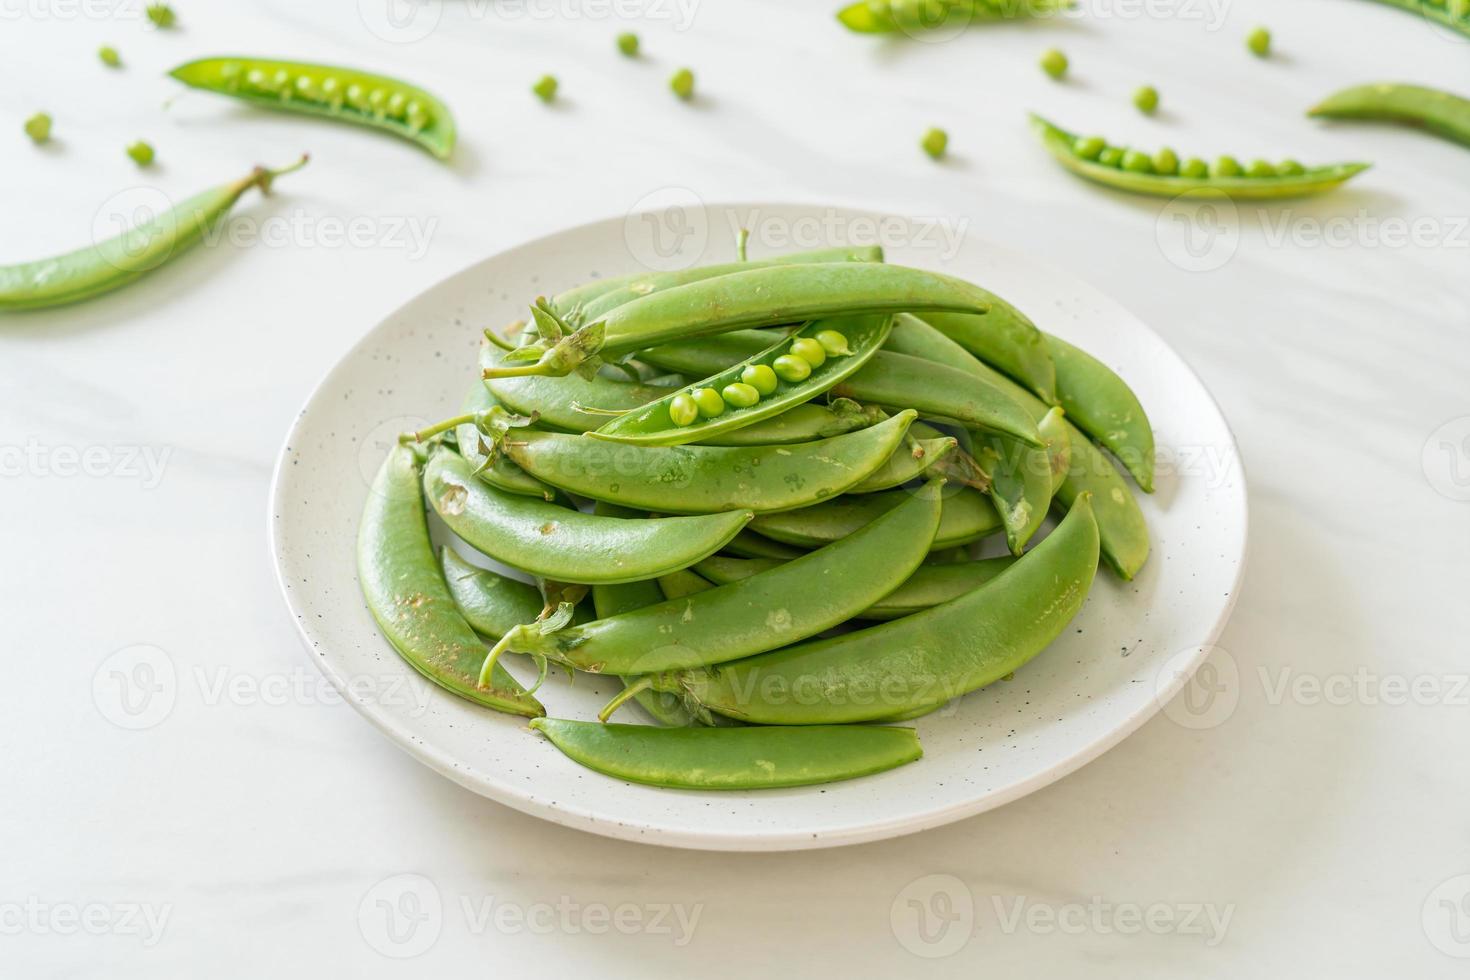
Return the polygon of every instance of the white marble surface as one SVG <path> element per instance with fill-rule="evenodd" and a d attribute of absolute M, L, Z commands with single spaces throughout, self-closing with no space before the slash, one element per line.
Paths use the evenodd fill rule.
<path fill-rule="evenodd" d="M 1350 1 L 1089 4 L 1093 18 L 987 28 L 936 44 L 847 37 L 823 3 L 662 2 L 426 5 L 435 28 L 409 44 L 382 38 L 382 3 L 180 2 L 177 33 L 147 31 L 137 3 L 1 2 L 0 262 L 77 246 L 118 191 L 145 183 L 178 198 L 260 161 L 312 150 L 312 166 L 239 210 L 235 229 L 262 242 L 199 249 L 131 290 L 79 308 L 8 319 L 0 330 L 4 657 L 0 702 L 0 973 L 9 976 L 389 976 L 517 969 L 621 977 L 795 969 L 812 976 L 1287 976 L 1462 976 L 1470 942 L 1470 872 L 1466 549 L 1470 537 L 1470 299 L 1466 151 L 1404 131 L 1313 125 L 1298 111 L 1339 84 L 1395 76 L 1470 92 L 1470 48 L 1386 7 Z M 558 227 L 628 211 L 672 187 L 709 199 L 829 201 L 928 217 L 1037 253 L 1099 284 L 1161 331 L 1198 369 L 1232 420 L 1251 476 L 1253 558 L 1235 615 L 1210 663 L 1221 692 L 1202 715 L 1178 704 L 1098 761 L 1050 788 L 984 816 L 906 839 L 826 852 L 744 856 L 665 851 L 557 828 L 479 799 L 416 764 L 323 692 L 278 598 L 265 547 L 265 493 L 279 438 L 315 381 L 365 329 L 416 292 L 481 256 Z M 1024 128 L 1026 107 L 1142 144 L 1378 163 L 1348 190 L 1320 199 L 1240 212 L 1214 252 L 1190 255 L 1159 203 L 1101 192 L 1058 173 Z M 243 110 L 199 94 L 161 111 L 172 63 L 231 50 L 383 66 L 442 92 L 458 111 L 463 146 L 452 167 L 370 134 Z M 170 712 L 127 731 L 110 670 L 155 646 L 176 672 Z M 56 144 L 37 151 L 19 134 L 20 120 L 42 106 L 56 116 Z M 1257 21 L 1273 27 L 1281 57 L 1261 64 L 1244 53 L 1242 35 Z M 914 146 L 927 124 L 950 129 L 954 158 L 935 167 Z M 1074 81 L 1052 85 L 1033 64 L 1053 44 L 1072 55 Z M 121 147 L 139 136 L 157 145 L 161 165 L 141 180 Z M 674 66 L 696 69 L 701 98 L 683 106 L 663 87 Z M 1138 82 L 1158 84 L 1166 109 L 1150 122 L 1127 103 Z M 627 12 L 649 55 L 629 64 L 611 50 Z M 525 90 L 545 70 L 561 76 L 565 99 L 548 111 Z M 112 75 L 93 56 L 100 42 L 116 44 L 128 67 Z"/>

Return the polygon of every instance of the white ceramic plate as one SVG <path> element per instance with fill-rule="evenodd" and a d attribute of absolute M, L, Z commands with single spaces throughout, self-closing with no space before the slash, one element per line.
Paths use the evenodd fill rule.
<path fill-rule="evenodd" d="M 1188 680 L 1225 623 L 1243 570 L 1247 535 L 1245 483 L 1232 435 L 1216 404 L 1193 372 L 1156 334 L 1107 297 L 1067 274 L 976 239 L 950 242 L 932 226 L 845 210 L 795 206 L 677 207 L 571 229 L 494 256 L 438 284 L 380 322 L 326 375 L 289 432 L 274 475 L 271 537 L 281 588 L 314 660 L 359 711 L 414 757 L 479 794 L 548 820 L 610 836 L 675 846 L 737 850 L 774 850 L 831 846 L 885 838 L 944 824 L 1014 800 L 1082 766 L 1141 725 Z M 938 269 L 975 281 L 1013 301 L 1042 326 L 1097 355 L 1129 380 L 1153 420 L 1162 457 L 1157 494 L 1143 499 L 1154 553 L 1131 584 L 1101 570 L 1082 614 L 1058 641 L 1008 683 L 995 684 L 917 722 L 926 755 L 921 761 L 884 774 L 820 787 L 733 793 L 670 791 L 622 782 L 578 767 L 517 719 L 467 703 L 422 681 L 383 641 L 361 599 L 355 572 L 354 533 L 370 479 L 396 433 L 454 413 L 473 378 L 480 329 L 520 319 L 529 299 L 602 275 L 733 259 L 729 227 L 758 222 L 757 240 L 789 242 L 789 248 L 881 241 L 891 262 Z M 539 695 L 553 716 L 588 719 L 616 689 L 616 681 L 579 675 L 574 686 L 555 674 Z M 507 665 L 528 680 L 524 661 Z"/>

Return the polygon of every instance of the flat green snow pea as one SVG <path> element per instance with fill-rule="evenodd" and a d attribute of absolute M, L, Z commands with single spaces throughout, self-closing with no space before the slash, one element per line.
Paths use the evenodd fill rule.
<path fill-rule="evenodd" d="M 455 427 L 457 450 L 473 468 L 477 476 L 493 486 L 508 492 L 539 497 L 548 501 L 557 500 L 559 495 L 556 490 L 527 473 L 501 453 L 491 458 L 486 451 L 489 447 L 473 422 L 464 422 Z M 474 382 L 462 405 L 462 411 L 467 414 L 486 412 L 498 403 L 483 382 Z"/>
<path fill-rule="evenodd" d="M 902 584 L 876 603 L 859 613 L 853 618 L 871 620 L 891 620 L 933 607 L 972 590 L 996 577 L 1016 560 L 1011 556 L 932 563 L 926 561 Z M 717 585 L 728 584 L 777 567 L 782 562 L 774 559 L 742 559 L 716 555 L 697 564 L 694 569 L 703 577 Z"/>
<path fill-rule="evenodd" d="M 581 496 L 662 513 L 705 514 L 726 511 L 771 512 L 806 507 L 842 493 L 880 469 L 901 446 L 916 414 L 910 410 L 866 429 L 818 441 L 788 445 L 738 447 L 633 445 L 603 442 L 582 436 L 523 429 L 512 430 L 501 439 L 500 448 L 515 464 L 539 480 Z"/>
<path fill-rule="evenodd" d="M 723 551 L 749 559 L 774 559 L 783 561 L 800 557 L 808 551 L 783 544 L 749 531 L 742 531 L 726 545 Z"/>
<path fill-rule="evenodd" d="M 858 371 L 882 346 L 892 326 L 893 316 L 885 315 L 838 317 L 817 320 L 788 335 L 765 331 L 767 345 L 756 354 L 707 377 L 696 384 L 673 390 L 662 398 L 615 418 L 590 434 L 598 438 L 645 445 L 675 445 L 706 440 L 779 415 L 794 406 L 811 400 Z M 762 378 L 769 391 L 757 392 L 758 400 L 749 406 L 727 405 L 719 414 L 687 420 L 676 417 L 676 408 L 698 388 L 722 392 L 730 385 Z M 780 369 L 789 370 L 788 362 L 802 345 L 834 331 L 843 339 L 845 353 L 823 357 L 817 364 L 798 356 L 797 370 L 804 364 L 809 373 L 793 380 L 780 376 Z"/>
<path fill-rule="evenodd" d="M 845 725 L 789 727 L 703 728 L 669 728 L 537 718 L 531 724 L 575 763 L 616 778 L 663 787 L 694 790 L 745 790 L 814 785 L 878 773 L 919 759 L 923 755 L 915 730 L 906 727 Z"/>
<path fill-rule="evenodd" d="M 994 682 L 1019 669 L 1052 642 L 1081 609 L 1095 575 L 1099 553 L 1098 529 L 1084 494 L 1050 536 L 990 582 L 936 607 L 881 625 L 825 639 L 812 640 L 737 662 L 694 670 L 666 672 L 650 678 L 654 688 L 684 694 L 688 700 L 722 714 L 758 724 L 820 724 L 880 720 L 940 703 Z"/>
<path fill-rule="evenodd" d="M 1056 490 L 1052 507 L 1068 506 L 1086 491 L 1092 493 L 1092 507 L 1098 524 L 1104 558 L 1119 576 L 1130 581 L 1143 566 L 1150 551 L 1148 528 L 1128 484 L 1111 462 L 1078 428 L 1065 424 L 1071 454 L 1066 475 Z M 993 368 L 970 355 L 962 347 L 921 321 L 897 322 L 888 345 L 911 355 L 934 359 L 985 379 L 1006 390 L 1039 421 L 1048 413 L 1049 407 Z"/>
<path fill-rule="evenodd" d="M 939 313 L 924 314 L 923 319 L 978 357 L 996 366 L 1049 404 L 1056 404 L 1056 384 L 1055 369 L 1043 335 L 1030 319 L 1015 307 L 991 293 L 991 312 L 983 316 Z"/>
<path fill-rule="evenodd" d="M 938 28 L 962 26 L 973 21 L 987 21 L 1046 16 L 1068 9 L 1072 0 L 857 0 L 840 9 L 837 16 L 842 25 L 857 33 L 911 33 Z"/>
<path fill-rule="evenodd" d="M 1470 36 L 1470 6 L 1462 0 L 1378 0 L 1376 1 L 1408 12 L 1415 13 L 1428 20 Z"/>
<path fill-rule="evenodd" d="M 574 373 L 561 377 L 534 376 L 492 379 L 485 381 L 485 386 L 499 403 L 512 411 L 537 418 L 539 424 L 573 432 L 583 432 L 595 429 L 606 423 L 608 415 L 628 412 L 661 398 L 671 391 L 669 387 L 614 379 L 598 374 L 589 378 Z M 480 364 L 483 372 L 494 372 L 503 362 L 503 352 L 487 341 L 480 348 Z"/>
<path fill-rule="evenodd" d="M 440 100 L 421 88 L 393 78 L 350 68 L 298 62 L 238 57 L 213 57 L 190 62 L 171 70 L 170 76 L 194 88 L 230 96 L 261 107 L 316 116 L 380 129 L 411 141 L 440 159 L 447 159 L 455 146 L 456 128 L 450 109 Z"/>
<path fill-rule="evenodd" d="M 222 219 L 245 192 L 254 187 L 268 194 L 273 180 L 306 164 L 306 156 L 295 164 L 273 171 L 258 166 L 247 177 L 207 190 L 111 239 L 63 255 L 14 265 L 0 266 L 0 312 L 57 306 L 84 300 L 134 282 L 200 240 L 206 231 Z"/>
<path fill-rule="evenodd" d="M 1421 127 L 1433 133 L 1465 145 L 1470 145 L 1470 100 L 1444 91 L 1410 84 L 1381 82 L 1351 87 L 1335 93 L 1307 111 L 1309 116 L 1334 119 L 1389 121 Z"/>
<path fill-rule="evenodd" d="M 1155 450 L 1153 430 L 1142 405 L 1126 382 L 1107 366 L 1086 352 L 1055 336 L 1047 335 L 1047 342 L 1056 365 L 1058 399 L 1070 421 L 1107 449 L 1121 462 L 1145 492 L 1153 493 Z"/>
<path fill-rule="evenodd" d="M 359 580 L 368 608 L 392 646 L 411 666 L 433 682 L 462 697 L 497 710 L 533 717 L 545 714 L 542 705 L 502 668 L 487 676 L 484 684 L 479 683 L 486 648 L 459 610 L 434 556 L 425 516 L 418 461 L 412 448 L 399 446 L 391 450 L 369 490 L 358 532 L 357 549 Z"/>
<path fill-rule="evenodd" d="M 831 316 L 938 310 L 984 314 L 989 308 L 982 291 L 962 280 L 929 271 L 879 263 L 847 262 L 763 266 L 660 290 L 620 306 L 547 349 L 526 348 L 524 360 L 514 351 L 492 376 L 564 375 L 593 355 L 617 355 L 676 340 L 750 327 L 774 326 Z"/>
<path fill-rule="evenodd" d="M 1267 164 L 1244 173 L 1233 158 L 1222 157 L 1215 172 L 1197 176 L 1181 173 L 1168 175 L 1155 172 L 1150 157 L 1139 152 L 1131 157 L 1137 166 L 1122 168 L 1123 155 L 1108 154 L 1108 147 L 1097 157 L 1090 159 L 1079 151 L 1080 138 L 1033 114 L 1032 121 L 1046 147 L 1062 166 L 1080 177 L 1120 190 L 1149 195 L 1174 197 L 1193 190 L 1215 190 L 1237 199 L 1271 199 L 1301 196 L 1333 189 L 1369 167 L 1368 163 L 1345 163 L 1304 168 L 1296 164 L 1277 166 Z M 1119 165 L 1108 163 L 1116 155 Z"/>
<path fill-rule="evenodd" d="M 911 491 L 901 489 L 875 493 L 842 496 L 804 509 L 759 515 L 750 523 L 750 530 L 782 543 L 809 548 L 819 548 L 849 536 L 914 495 Z M 1002 523 L 991 501 L 979 491 L 968 488 L 947 488 L 944 495 L 941 521 L 930 547 L 940 549 L 971 543 L 1002 529 Z"/>
<path fill-rule="evenodd" d="M 472 467 L 456 452 L 441 448 L 431 455 L 424 473 L 425 493 L 438 516 L 460 537 L 481 552 L 512 567 L 556 581 L 592 584 L 622 582 L 650 578 L 691 564 L 721 549 L 752 517 L 748 510 L 701 516 L 651 519 L 624 519 L 587 514 L 527 496 L 505 493 L 474 477 Z"/>
<path fill-rule="evenodd" d="M 885 350 L 877 352 L 861 369 L 830 390 L 834 395 L 898 410 L 915 409 L 924 417 L 952 420 L 965 425 L 1013 435 L 1033 445 L 1042 445 L 1034 419 L 1006 392 L 944 364 L 892 352 L 891 334 Z M 761 331 L 740 331 L 664 345 L 642 352 L 639 358 L 661 368 L 692 376 L 715 373 L 765 348 L 767 342 Z"/>
<path fill-rule="evenodd" d="M 706 665 L 746 657 L 812 636 L 845 621 L 891 592 L 920 566 L 940 521 L 940 486 L 932 483 L 928 489 L 905 496 L 904 502 L 845 539 L 738 582 L 690 594 L 609 618 L 551 633 L 528 627 L 510 631 L 484 661 L 488 670 L 502 651 L 524 652 L 588 672 L 628 675 Z"/>
<path fill-rule="evenodd" d="M 657 584 L 664 599 L 669 600 L 678 599 L 706 591 L 714 587 L 711 583 L 690 569 L 682 569 L 657 578 Z"/>
<path fill-rule="evenodd" d="M 751 424 L 701 440 L 701 444 L 727 446 L 775 445 L 805 442 L 839 435 L 872 425 L 882 420 L 884 413 L 875 406 L 865 407 L 850 399 L 837 398 L 829 404 L 807 402 L 794 406 L 781 413 Z"/>
<path fill-rule="evenodd" d="M 895 449 L 886 462 L 862 480 L 847 489 L 848 493 L 869 493 L 892 489 L 918 478 L 936 464 L 942 462 L 958 450 L 958 440 L 921 423 L 917 423 L 910 427 L 907 438 Z"/>
<path fill-rule="evenodd" d="M 991 477 L 990 496 L 1004 524 L 1009 550 L 1019 556 L 1028 542 L 1041 527 L 1057 489 L 1070 461 L 1070 441 L 1061 408 L 1053 407 L 1038 425 L 1047 444 L 1045 448 L 1030 447 L 1005 437 L 984 435 L 979 436 L 975 453 L 980 465 Z"/>
<path fill-rule="evenodd" d="M 496 641 L 516 626 L 534 622 L 544 609 L 544 598 L 535 586 L 471 564 L 446 546 L 440 550 L 441 570 L 457 607 L 477 633 Z"/>

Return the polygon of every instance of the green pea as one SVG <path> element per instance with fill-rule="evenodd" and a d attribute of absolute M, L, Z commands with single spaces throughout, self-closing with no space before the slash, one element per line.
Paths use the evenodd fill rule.
<path fill-rule="evenodd" d="M 1246 42 L 1249 50 L 1258 57 L 1265 57 L 1269 54 L 1271 46 L 1271 34 L 1267 28 L 1258 25 L 1247 36 Z"/>
<path fill-rule="evenodd" d="M 1286 159 L 1277 165 L 1277 172 L 1284 176 L 1296 176 L 1304 173 L 1305 169 L 1301 163 L 1293 159 Z"/>
<path fill-rule="evenodd" d="M 173 27 L 177 19 L 174 11 L 167 3 L 158 2 L 149 4 L 146 8 L 146 14 L 148 18 L 155 26 L 165 29 Z"/>
<path fill-rule="evenodd" d="M 1100 165 L 1108 167 L 1117 167 L 1120 165 L 1124 155 L 1124 149 L 1117 147 L 1108 146 L 1103 148 L 1098 157 L 1097 161 Z"/>
<path fill-rule="evenodd" d="M 1241 165 L 1233 156 L 1223 155 L 1216 159 L 1210 168 L 1210 175 L 1214 177 L 1238 177 L 1242 171 Z"/>
<path fill-rule="evenodd" d="M 735 382 L 724 387 L 721 392 L 724 402 L 736 408 L 750 408 L 760 401 L 761 393 L 753 386 L 743 382 Z"/>
<path fill-rule="evenodd" d="M 24 124 L 24 132 L 35 144 L 43 144 L 49 140 L 52 126 L 52 117 L 44 112 L 38 112 L 26 120 Z"/>
<path fill-rule="evenodd" d="M 367 99 L 367 104 L 370 110 L 376 115 L 380 116 L 384 114 L 385 109 L 388 98 L 386 91 L 382 89 L 375 88 L 369 92 Z"/>
<path fill-rule="evenodd" d="M 126 151 L 129 157 L 140 166 L 146 167 L 153 163 L 155 156 L 155 151 L 147 142 L 140 140 L 126 146 Z"/>
<path fill-rule="evenodd" d="M 284 97 L 289 97 L 291 90 L 291 76 L 285 69 L 279 69 L 274 74 L 271 81 L 271 86 L 273 90 L 278 92 Z"/>
<path fill-rule="evenodd" d="M 106 65 L 110 67 L 119 67 L 121 63 L 120 57 L 116 49 L 110 46 L 103 46 L 98 50 L 98 55 L 101 61 Z"/>
<path fill-rule="evenodd" d="M 1106 140 L 1098 136 L 1088 136 L 1077 139 L 1074 143 L 1073 148 L 1076 155 L 1081 159 L 1095 161 L 1107 146 Z"/>
<path fill-rule="evenodd" d="M 847 339 L 841 332 L 831 329 L 819 331 L 814 338 L 829 356 L 845 356 L 851 353 Z"/>
<path fill-rule="evenodd" d="M 1205 178 L 1210 170 L 1207 164 L 1202 158 L 1192 157 L 1185 160 L 1180 168 L 1180 176 L 1193 179 Z"/>
<path fill-rule="evenodd" d="M 639 52 L 639 37 L 634 33 L 626 32 L 617 35 L 617 44 L 618 50 L 625 56 L 630 57 L 636 57 Z"/>
<path fill-rule="evenodd" d="M 404 116 L 408 102 L 406 96 L 400 92 L 394 92 L 390 96 L 386 105 L 386 112 L 388 116 L 395 118 L 400 118 Z"/>
<path fill-rule="evenodd" d="M 671 400 L 669 406 L 669 414 L 674 424 L 681 427 L 692 424 L 698 417 L 698 407 L 693 398 L 688 394 L 681 393 Z"/>
<path fill-rule="evenodd" d="M 549 103 L 554 100 L 558 87 L 558 80 L 553 75 L 543 75 L 532 87 L 533 93 L 545 103 Z"/>
<path fill-rule="evenodd" d="M 669 84 L 671 89 L 678 98 L 685 100 L 692 98 L 694 91 L 694 77 L 692 71 L 687 68 L 680 68 L 672 77 Z"/>
<path fill-rule="evenodd" d="M 405 116 L 410 128 L 416 131 L 424 128 L 428 123 L 430 118 L 428 113 L 418 101 L 412 101 L 406 107 Z"/>
<path fill-rule="evenodd" d="M 297 94 L 307 101 L 314 101 L 317 99 L 318 91 L 315 80 L 309 76 L 304 75 L 296 78 L 294 87 Z"/>
<path fill-rule="evenodd" d="M 368 107 L 367 96 L 366 92 L 362 85 L 356 83 L 348 84 L 345 94 L 346 103 L 360 110 L 364 110 Z"/>
<path fill-rule="evenodd" d="M 798 356 L 788 355 L 778 356 L 772 363 L 772 367 L 775 373 L 783 380 L 794 383 L 804 380 L 811 375 L 812 367 L 810 363 Z"/>
<path fill-rule="evenodd" d="M 1159 95 L 1157 89 L 1150 85 L 1145 85 L 1136 90 L 1133 97 L 1134 105 L 1145 114 L 1153 114 L 1157 109 L 1159 102 Z"/>
<path fill-rule="evenodd" d="M 247 87 L 258 90 L 267 90 L 269 85 L 267 77 L 263 70 L 257 68 L 247 71 L 245 78 L 245 83 Z"/>
<path fill-rule="evenodd" d="M 1068 58 L 1060 51 L 1053 48 L 1045 51 L 1040 60 L 1040 66 L 1052 78 L 1059 79 L 1065 75 L 1069 66 Z"/>
<path fill-rule="evenodd" d="M 1180 163 L 1176 153 L 1170 148 L 1164 147 L 1155 152 L 1152 162 L 1154 171 L 1160 175 L 1171 176 L 1179 172 Z"/>
<path fill-rule="evenodd" d="M 790 353 L 802 359 L 815 368 L 820 366 L 826 361 L 826 352 L 822 344 L 812 338 L 803 337 L 793 341 L 790 348 Z"/>
<path fill-rule="evenodd" d="M 1277 172 L 1275 167 L 1268 161 L 1261 159 L 1254 159 L 1248 166 L 1246 170 L 1246 175 L 1255 178 L 1276 176 Z"/>
<path fill-rule="evenodd" d="M 1130 149 L 1124 153 L 1121 163 L 1122 170 L 1134 173 L 1151 173 L 1153 168 L 1151 159 L 1148 154 L 1135 150 Z"/>
<path fill-rule="evenodd" d="M 726 405 L 720 394 L 711 388 L 699 388 L 693 390 L 690 395 L 700 414 L 706 417 L 716 417 L 724 412 Z"/>
<path fill-rule="evenodd" d="M 343 96 L 341 84 L 337 78 L 329 76 L 322 81 L 320 91 L 321 98 L 334 108 L 340 106 L 343 100 Z"/>
<path fill-rule="evenodd" d="M 741 373 L 741 381 L 753 388 L 761 395 L 771 395 L 776 391 L 779 382 L 775 372 L 768 364 L 752 364 L 744 368 Z"/>
<path fill-rule="evenodd" d="M 932 158 L 937 160 L 943 157 L 947 149 L 948 136 L 945 130 L 938 128 L 929 128 L 921 139 L 921 148 Z"/>

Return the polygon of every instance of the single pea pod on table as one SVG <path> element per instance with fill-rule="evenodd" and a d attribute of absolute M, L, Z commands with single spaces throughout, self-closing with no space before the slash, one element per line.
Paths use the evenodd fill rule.
<path fill-rule="evenodd" d="M 985 21 L 1047 16 L 1071 8 L 1071 0 L 858 0 L 840 9 L 836 17 L 848 29 L 858 33 L 904 33 L 960 26 L 973 21 Z"/>
<path fill-rule="evenodd" d="M 456 141 L 456 126 L 448 106 L 426 90 L 397 79 L 352 68 L 300 62 L 231 56 L 198 59 L 175 68 L 168 74 L 190 87 L 233 97 L 260 107 L 320 117 L 375 128 L 409 140 L 440 159 L 449 158 Z"/>
<path fill-rule="evenodd" d="M 1192 191 L 1215 190 L 1237 199 L 1269 199 L 1294 197 L 1330 191 L 1370 167 L 1368 163 L 1347 163 L 1308 167 L 1291 160 L 1273 163 L 1258 159 L 1244 166 L 1226 155 L 1209 164 L 1195 157 L 1181 161 L 1170 149 L 1151 154 L 1109 145 L 1099 136 L 1080 137 L 1032 114 L 1031 119 L 1046 148 L 1063 167 L 1080 177 L 1120 190 L 1141 194 L 1172 197 Z"/>
<path fill-rule="evenodd" d="M 1448 92 L 1411 84 L 1379 82 L 1351 87 L 1336 92 L 1307 111 L 1309 116 L 1339 120 L 1362 120 L 1395 122 L 1417 127 L 1464 145 L 1470 145 L 1470 100 Z"/>

